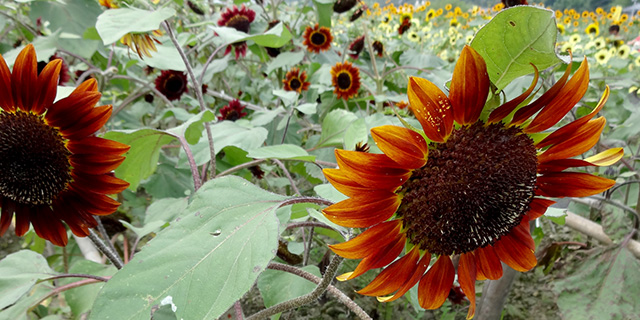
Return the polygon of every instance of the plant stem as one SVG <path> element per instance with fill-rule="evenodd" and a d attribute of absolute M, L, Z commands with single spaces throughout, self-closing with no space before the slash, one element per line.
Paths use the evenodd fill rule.
<path fill-rule="evenodd" d="M 89 229 L 89 234 L 88 236 L 96 246 L 111 262 L 117 269 L 122 269 L 123 263 L 119 256 L 108 247 L 98 236 L 93 229 Z"/>
<path fill-rule="evenodd" d="M 292 188 L 297 195 L 302 195 L 295 183 L 295 182 L 289 172 L 281 161 L 277 159 L 273 159 L 272 161 L 278 165 L 283 171 L 285 175 L 288 179 L 292 187 Z"/>
<path fill-rule="evenodd" d="M 175 137 L 178 139 L 184 150 L 187 157 L 193 178 L 195 192 L 200 188 L 202 184 L 196 163 L 192 152 L 186 140 L 183 136 L 176 135 Z"/>

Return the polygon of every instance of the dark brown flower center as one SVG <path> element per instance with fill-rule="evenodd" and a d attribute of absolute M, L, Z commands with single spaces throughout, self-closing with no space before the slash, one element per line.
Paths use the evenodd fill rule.
<path fill-rule="evenodd" d="M 236 15 L 231 18 L 228 21 L 225 25 L 225 26 L 230 27 L 243 32 L 248 33 L 250 29 L 250 25 L 251 23 L 247 17 L 243 15 Z"/>
<path fill-rule="evenodd" d="M 64 140 L 57 129 L 47 125 L 42 116 L 20 111 L 14 112 L 0 112 L 0 195 L 22 204 L 33 205 L 51 204 L 58 194 L 66 188 L 71 179 L 71 169 L 69 161 L 70 152 L 65 146 Z"/>
<path fill-rule="evenodd" d="M 176 94 L 182 93 L 184 91 L 185 83 L 183 79 L 179 76 L 174 74 L 171 74 L 167 79 L 165 82 L 165 92 Z"/>
<path fill-rule="evenodd" d="M 313 32 L 310 38 L 312 44 L 316 46 L 321 46 L 325 44 L 326 40 L 326 36 L 322 33 L 318 32 Z"/>
<path fill-rule="evenodd" d="M 338 75 L 337 80 L 337 84 L 339 89 L 343 90 L 347 90 L 351 87 L 352 79 L 351 81 L 351 76 L 346 72 L 342 72 Z"/>
<path fill-rule="evenodd" d="M 299 79 L 298 78 L 294 78 L 289 82 L 289 87 L 290 85 L 291 89 L 296 90 L 301 87 L 301 83 Z"/>
<path fill-rule="evenodd" d="M 527 211 L 534 195 L 537 172 L 537 157 L 533 141 L 517 127 L 505 128 L 502 123 L 489 125 L 479 122 L 472 125 L 455 129 L 446 142 L 430 145 L 427 165 L 414 171 L 410 179 L 402 186 L 400 193 L 404 195 L 397 215 L 403 219 L 403 225 L 411 242 L 432 253 L 444 255 L 469 252 L 493 243 L 518 225 Z"/>

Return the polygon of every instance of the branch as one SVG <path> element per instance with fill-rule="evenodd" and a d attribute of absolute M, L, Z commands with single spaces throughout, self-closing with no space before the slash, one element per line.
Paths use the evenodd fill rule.
<path fill-rule="evenodd" d="M 614 243 L 604 232 L 602 226 L 590 220 L 570 212 L 566 212 L 565 225 L 575 230 L 594 238 L 603 243 L 609 245 Z M 640 242 L 633 240 L 629 240 L 626 246 L 628 250 L 632 253 L 638 258 L 640 258 Z"/>

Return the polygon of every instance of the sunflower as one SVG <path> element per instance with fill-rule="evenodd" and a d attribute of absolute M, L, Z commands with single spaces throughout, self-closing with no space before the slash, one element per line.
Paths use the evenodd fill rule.
<path fill-rule="evenodd" d="M 392 20 L 392 18 L 390 14 L 387 14 L 383 16 L 382 19 L 381 23 L 384 24 L 389 24 Z"/>
<path fill-rule="evenodd" d="M 382 57 L 384 52 L 384 45 L 379 41 L 377 40 L 372 43 L 372 45 L 373 49 L 378 57 Z"/>
<path fill-rule="evenodd" d="M 334 3 L 333 7 L 333 11 L 340 14 L 350 10 L 351 9 L 358 3 L 358 0 L 338 0 Z"/>
<path fill-rule="evenodd" d="M 425 21 L 428 21 L 432 19 L 436 16 L 436 11 L 433 9 L 431 9 L 427 12 Z"/>
<path fill-rule="evenodd" d="M 400 21 L 401 23 L 405 23 L 405 21 L 409 21 L 411 20 L 413 16 L 411 12 L 404 12 L 400 14 Z"/>
<path fill-rule="evenodd" d="M 634 61 L 634 65 L 638 67 L 640 67 L 640 56 L 638 56 Z"/>
<path fill-rule="evenodd" d="M 557 26 L 558 32 L 562 35 L 566 34 L 565 33 L 565 26 L 562 24 L 558 23 Z"/>
<path fill-rule="evenodd" d="M 579 43 L 581 40 L 581 36 L 578 34 L 574 34 L 570 36 L 569 42 L 571 42 L 573 44 Z"/>
<path fill-rule="evenodd" d="M 222 13 L 220 18 L 217 22 L 218 25 L 232 28 L 245 33 L 249 33 L 251 24 L 255 18 L 255 13 L 253 10 L 246 8 L 244 4 L 239 9 L 235 4 L 232 8 L 228 8 Z M 247 46 L 245 41 L 241 41 L 228 46 L 225 50 L 225 55 L 230 54 L 232 46 L 235 49 L 235 55 L 236 61 L 240 56 L 244 57 L 246 54 Z"/>
<path fill-rule="evenodd" d="M 317 24 L 313 27 L 315 28 L 307 27 L 303 35 L 304 39 L 303 44 L 306 46 L 308 51 L 318 53 L 321 51 L 326 51 L 330 48 L 333 38 L 329 29 L 325 27 L 321 27 Z"/>
<path fill-rule="evenodd" d="M 399 35 L 401 35 L 408 31 L 412 25 L 411 21 L 409 20 L 405 20 L 399 26 L 397 30 Z"/>
<path fill-rule="evenodd" d="M 187 86 L 187 80 L 186 73 L 178 71 L 170 70 L 163 70 L 160 75 L 156 78 L 155 83 L 156 89 L 164 95 L 165 95 L 168 100 L 176 100 L 180 98 L 182 94 L 188 91 Z"/>
<path fill-rule="evenodd" d="M 504 8 L 508 8 L 519 5 L 528 5 L 528 2 L 525 0 L 501 0 L 503 5 L 504 5 Z"/>
<path fill-rule="evenodd" d="M 289 91 L 295 91 L 299 93 L 303 91 L 308 91 L 310 84 L 310 82 L 306 81 L 307 75 L 305 71 L 300 72 L 299 68 L 293 68 L 287 72 L 285 79 L 283 81 L 284 86 L 284 90 Z"/>
<path fill-rule="evenodd" d="M 599 27 L 597 23 L 591 23 L 586 27 L 585 32 L 589 35 L 594 36 L 598 36 L 600 32 Z"/>
<path fill-rule="evenodd" d="M 339 63 L 331 68 L 332 82 L 334 88 L 334 92 L 339 99 L 341 98 L 347 100 L 357 94 L 360 87 L 360 82 L 359 69 L 355 67 L 349 62 Z"/>
<path fill-rule="evenodd" d="M 541 216 L 553 202 L 546 197 L 580 197 L 596 194 L 614 186 L 614 181 L 586 173 L 564 171 L 570 167 L 611 165 L 622 157 L 622 148 L 611 149 L 583 160 L 571 158 L 590 149 L 597 141 L 605 125 L 604 117 L 591 120 L 602 107 L 608 96 L 608 87 L 594 111 L 566 125 L 536 142 L 529 136 L 547 130 L 559 122 L 585 94 L 589 81 L 587 59 L 567 82 L 572 67 L 544 94 L 527 106 L 514 110 L 532 94 L 538 78 L 537 69 L 534 81 L 525 93 L 495 109 L 485 120 L 480 120 L 491 85 L 483 58 L 470 47 L 465 46 L 455 67 L 448 97 L 428 80 L 413 77 L 409 79 L 408 93 L 410 108 L 423 127 L 424 133 L 390 125 L 372 128 L 372 137 L 383 154 L 375 154 L 335 150 L 339 169 L 324 169 L 325 176 L 332 185 L 349 198 L 324 209 L 324 216 L 345 228 L 369 228 L 350 241 L 330 246 L 335 253 L 349 259 L 363 259 L 354 271 L 338 276 L 343 281 L 357 277 L 371 269 L 387 266 L 371 283 L 358 292 L 384 302 L 396 300 L 418 283 L 418 301 L 424 309 L 434 309 L 441 306 L 452 287 L 456 273 L 450 256 L 459 254 L 458 281 L 471 303 L 468 318 L 475 314 L 475 280 L 498 279 L 502 276 L 501 261 L 519 271 L 528 271 L 536 265 L 535 245 L 529 231 L 529 222 Z M 432 256 L 438 258 L 427 272 Z M 395 260 L 406 249 L 406 254 Z"/>
<path fill-rule="evenodd" d="M 247 113 L 242 111 L 246 108 L 242 105 L 238 99 L 235 99 L 231 101 L 230 100 L 229 104 L 220 109 L 221 115 L 217 119 L 221 121 L 226 120 L 235 122 L 237 120 L 246 116 L 247 116 Z"/>
<path fill-rule="evenodd" d="M 606 47 L 606 40 L 604 38 L 600 37 L 594 40 L 594 44 L 596 49 L 602 49 Z"/>
<path fill-rule="evenodd" d="M 420 37 L 416 32 L 412 31 L 407 34 L 407 38 L 411 41 L 415 43 L 421 42 L 420 41 Z"/>
<path fill-rule="evenodd" d="M 161 44 L 163 43 L 156 39 L 164 34 L 161 30 L 156 30 L 150 33 L 129 33 L 124 35 L 120 40 L 121 43 L 129 47 L 129 49 L 134 51 L 143 60 L 143 55 L 151 58 L 151 51 L 156 52 L 158 51 L 154 43 Z"/>
<path fill-rule="evenodd" d="M 446 4 L 444 8 L 446 11 L 450 11 L 452 8 L 452 4 Z"/>
<path fill-rule="evenodd" d="M 38 61 L 37 67 L 37 71 L 38 75 L 40 74 L 46 65 L 50 62 L 54 60 L 59 59 L 61 60 L 61 67 L 59 75 L 58 85 L 62 85 L 67 82 L 71 80 L 71 77 L 69 73 L 69 68 L 67 64 L 61 57 L 56 54 L 55 54 L 49 58 L 48 62 L 44 61 Z"/>
<path fill-rule="evenodd" d="M 0 57 L 0 176 L 0 236 L 6 232 L 15 213 L 15 233 L 19 236 L 25 235 L 31 223 L 37 235 L 59 246 L 66 246 L 68 239 L 63 220 L 74 234 L 81 237 L 89 235 L 89 228 L 97 226 L 94 215 L 110 215 L 121 205 L 107 195 L 121 192 L 128 187 L 128 183 L 113 176 L 112 172 L 125 158 L 121 155 L 128 151 L 129 146 L 94 136 L 95 132 L 106 124 L 111 115 L 112 105 L 94 107 L 101 97 L 94 79 L 87 80 L 75 89 L 69 96 L 54 103 L 62 60 L 56 59 L 48 63 L 38 76 L 36 55 L 33 45 L 29 44 L 17 55 L 12 74 L 1 54 Z"/>
<path fill-rule="evenodd" d="M 349 48 L 349 56 L 353 59 L 357 59 L 364 48 L 364 44 L 365 36 L 363 35 L 354 40 L 350 45 Z"/>
<path fill-rule="evenodd" d="M 114 9 L 119 7 L 111 0 L 99 0 L 99 4 L 108 9 Z"/>

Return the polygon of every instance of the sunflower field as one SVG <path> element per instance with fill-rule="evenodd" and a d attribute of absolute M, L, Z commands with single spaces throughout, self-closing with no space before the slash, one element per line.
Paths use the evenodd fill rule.
<path fill-rule="evenodd" d="M 361 0 L 235 1 L 171 0 L 15 0 L 0 3 L 0 319 L 157 319 L 637 319 L 640 315 L 640 149 L 640 11 L 619 1 L 591 9 L 561 8 L 525 1 L 424 1 L 402 4 Z"/>

